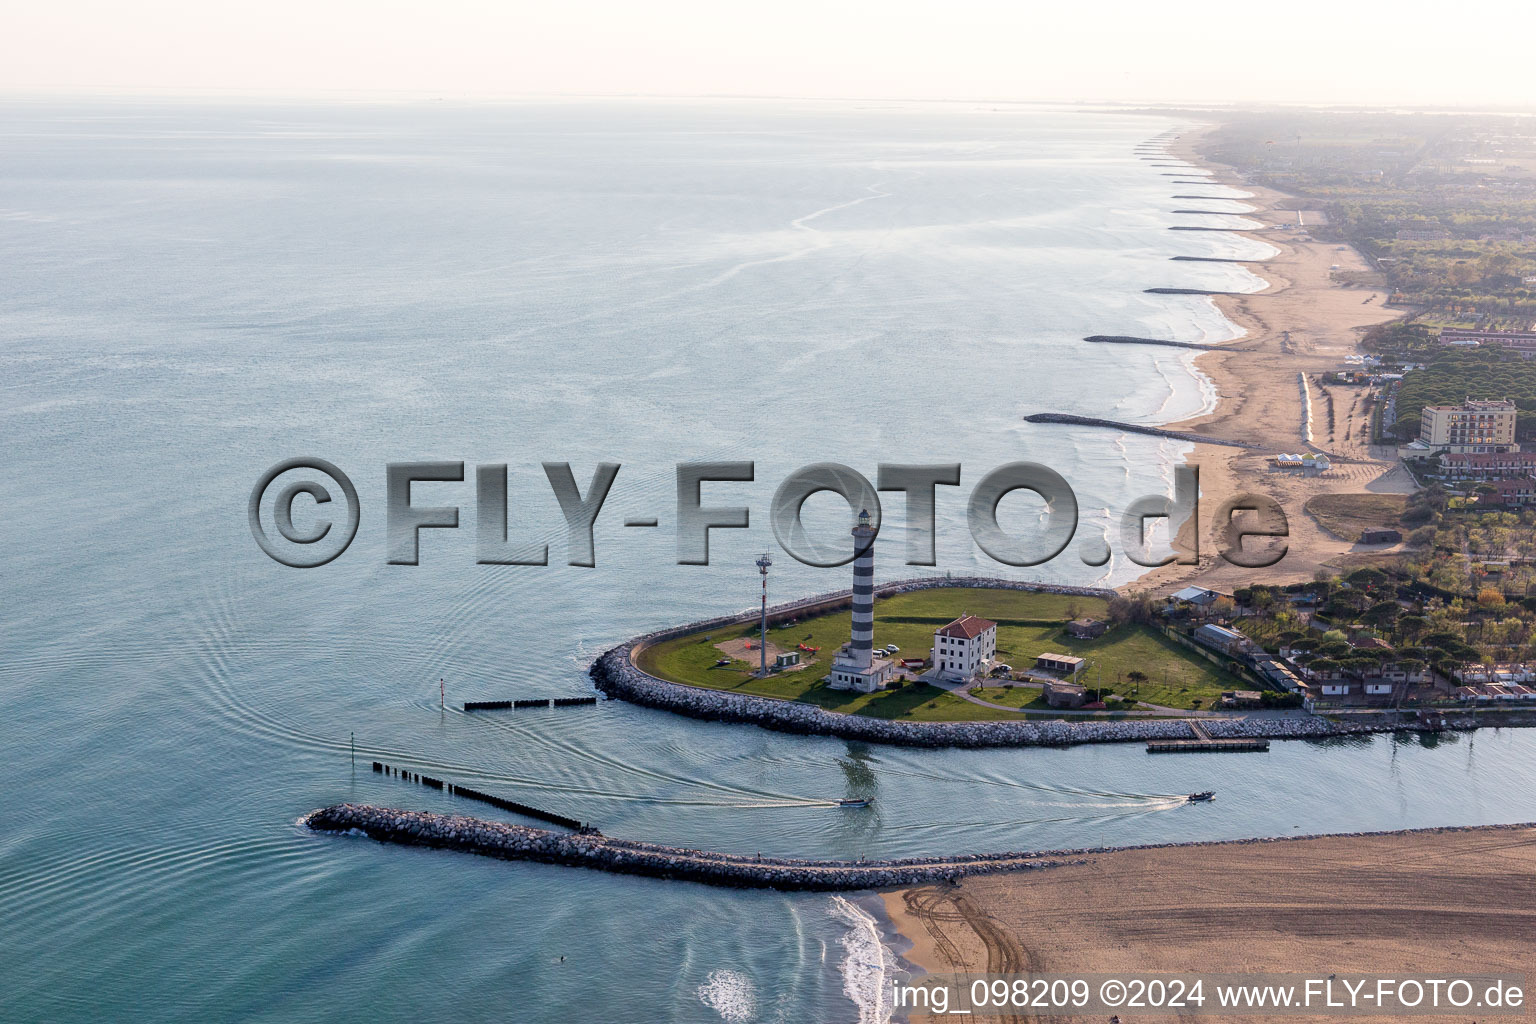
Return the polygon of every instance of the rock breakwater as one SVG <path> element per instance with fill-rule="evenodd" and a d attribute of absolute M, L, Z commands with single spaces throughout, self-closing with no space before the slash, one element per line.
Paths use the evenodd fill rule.
<path fill-rule="evenodd" d="M 1022 853 L 1008 853 L 971 856 L 854 861 L 761 857 L 710 852 L 610 838 L 595 832 L 563 833 L 472 817 L 403 810 L 351 803 L 319 809 L 302 821 L 311 831 L 362 834 L 376 840 L 404 845 L 446 849 L 502 859 L 550 863 L 627 874 L 692 881 L 716 886 L 806 891 L 852 890 L 942 882 L 968 875 L 1036 869 L 1084 861 Z"/>
<path fill-rule="evenodd" d="M 682 880 L 733 888 L 766 888 L 789 891 L 818 891 L 884 888 L 953 881 L 966 876 L 1003 873 L 1089 863 L 1093 856 L 1122 851 L 1298 842 L 1325 836 L 1312 835 L 1024 852 L 857 861 L 745 856 L 665 846 L 607 837 L 595 832 L 562 833 L 478 818 L 394 809 L 361 804 L 339 804 L 312 812 L 301 823 L 315 832 L 361 834 L 382 842 L 451 850 L 502 859 L 558 864 L 616 873 Z M 1531 830 L 1531 823 L 1502 825 L 1437 827 L 1398 831 L 1326 834 L 1334 839 L 1507 830 L 1513 834 Z"/>
<path fill-rule="evenodd" d="M 1150 436 L 1166 437 L 1191 443 L 1260 449 L 1267 447 L 1254 441 L 1220 438 L 1209 435 L 1130 423 L 1102 418 L 1062 413 L 1035 413 L 1024 416 L 1024 422 L 1103 427 L 1127 432 L 1144 434 Z M 1216 347 L 1207 347 L 1207 350 L 1216 350 Z"/>

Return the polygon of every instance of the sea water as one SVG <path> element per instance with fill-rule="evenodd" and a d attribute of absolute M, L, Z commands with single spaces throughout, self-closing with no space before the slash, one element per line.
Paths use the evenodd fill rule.
<path fill-rule="evenodd" d="M 374 758 L 595 822 L 606 834 L 744 853 L 871 857 L 1524 820 L 1536 746 L 1525 732 L 1276 744 L 1269 754 L 1150 759 L 1136 746 L 967 752 L 885 748 L 698 722 L 615 702 L 574 709 L 463 714 L 462 700 L 586 695 L 589 659 L 626 636 L 756 603 L 758 553 L 774 551 L 773 601 L 847 587 L 848 569 L 810 569 L 778 551 L 766 514 L 775 486 L 797 466 L 835 460 L 873 477 L 879 462 L 962 462 L 962 487 L 939 489 L 937 568 L 905 567 L 901 497 L 888 494 L 876 570 L 885 579 L 932 571 L 1117 584 L 1137 571 L 1120 555 L 1096 568 L 1068 553 L 1031 570 L 996 565 L 969 539 L 964 497 L 987 470 L 1023 458 L 1051 465 L 1073 485 L 1088 529 L 1103 531 L 1136 496 L 1166 492 L 1182 446 L 1147 437 L 1022 422 L 1028 412 L 1062 411 L 1156 424 L 1194 413 L 1210 399 L 1182 350 L 1083 343 L 1090 333 L 1220 342 L 1235 332 L 1203 297 L 1144 294 L 1144 287 L 1261 288 L 1242 265 L 1169 261 L 1174 254 L 1263 258 L 1270 246 L 1217 232 L 1168 232 L 1185 191 L 1131 150 L 1182 122 L 1130 113 L 969 104 L 583 103 L 468 105 L 12 101 L 0 113 L 0 425 L 7 442 L 0 694 L 7 787 L 0 847 L 1 1019 L 23 1021 L 873 1021 L 892 960 L 868 907 L 840 896 L 735 891 L 390 847 L 299 829 L 303 813 L 343 799 L 494 815 L 368 770 Z M 474 482 L 417 484 L 415 503 L 461 506 L 460 530 L 423 531 L 419 566 L 387 565 L 383 505 L 386 462 L 509 463 L 513 531 L 550 541 L 550 567 L 476 565 Z M 328 458 L 355 480 L 363 508 L 357 540 L 328 566 L 291 570 L 263 556 L 247 527 L 246 496 L 264 469 L 291 455 Z M 676 565 L 674 465 L 681 460 L 754 460 L 752 484 L 709 484 L 706 504 L 751 506 L 751 528 L 712 532 L 709 567 Z M 583 488 L 600 460 L 623 464 L 595 532 L 596 567 L 572 568 L 543 461 L 570 462 Z M 826 494 L 806 504 L 807 529 L 836 537 L 848 510 Z M 1029 529 L 1041 510 L 1015 495 L 1001 509 L 1009 529 Z M 1187 807 L 1178 794 L 1215 787 L 1216 803 Z M 863 812 L 828 806 L 845 794 L 876 798 Z"/>

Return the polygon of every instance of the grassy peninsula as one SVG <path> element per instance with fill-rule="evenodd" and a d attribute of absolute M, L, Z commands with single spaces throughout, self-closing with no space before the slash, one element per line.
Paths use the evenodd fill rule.
<path fill-rule="evenodd" d="M 875 606 L 875 644 L 897 644 L 901 657 L 926 658 L 935 629 L 966 612 L 998 622 L 998 659 L 1019 670 L 1032 665 L 1037 654 L 1051 652 L 1077 655 L 1090 661 L 1082 682 L 1129 696 L 1133 690 L 1127 674 L 1137 670 L 1148 677 L 1139 683 L 1139 702 L 1161 708 L 1190 709 L 1210 707 L 1223 691 L 1247 686 L 1225 671 L 1174 642 L 1157 629 L 1137 622 L 1113 622 L 1102 638 L 1075 640 L 1064 631 L 1067 622 L 1076 617 L 1106 618 L 1110 613 L 1103 599 L 1011 590 L 946 588 L 901 594 L 878 600 Z M 810 703 L 828 710 L 887 719 L 918 721 L 1010 720 L 1022 717 L 1019 711 L 980 705 L 950 691 L 914 681 L 872 695 L 831 689 L 822 683 L 835 651 L 849 636 L 850 612 L 844 611 L 797 620 L 794 624 L 769 628 L 769 643 L 776 649 L 801 652 L 804 665 L 762 678 L 756 677 L 756 652 L 740 651 L 741 640 L 756 640 L 759 630 L 755 621 L 683 636 L 645 647 L 636 662 L 643 670 L 664 680 L 702 687 Z M 1038 688 L 1020 684 L 1009 689 L 999 680 L 973 692 L 987 702 L 1049 714 Z M 801 650 L 800 645 L 820 649 L 814 653 Z"/>

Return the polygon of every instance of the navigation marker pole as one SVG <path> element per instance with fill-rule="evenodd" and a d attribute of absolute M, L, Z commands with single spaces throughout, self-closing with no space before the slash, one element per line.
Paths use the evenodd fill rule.
<path fill-rule="evenodd" d="M 764 553 L 755 563 L 759 568 L 762 579 L 762 603 L 760 639 L 760 675 L 765 678 L 768 674 L 768 668 L 766 658 L 766 648 L 767 644 L 766 633 L 767 628 L 766 611 L 766 591 L 769 568 L 772 564 L 768 553 Z"/>
<path fill-rule="evenodd" d="M 355 732 L 349 733 L 349 742 L 351 754 L 351 763 L 355 768 Z"/>

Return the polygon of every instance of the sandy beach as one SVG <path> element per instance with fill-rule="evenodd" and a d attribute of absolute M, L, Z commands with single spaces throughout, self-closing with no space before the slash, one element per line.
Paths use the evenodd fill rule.
<path fill-rule="evenodd" d="M 1414 484 L 1391 450 L 1369 445 L 1370 418 L 1364 388 L 1320 385 L 1318 374 L 1343 367 L 1347 355 L 1356 353 L 1362 330 L 1403 314 L 1382 306 L 1388 294 L 1379 286 L 1338 284 L 1334 275 L 1369 274 L 1365 259 L 1353 248 L 1316 240 L 1308 229 L 1322 220 L 1321 212 L 1300 209 L 1305 203 L 1291 196 L 1244 182 L 1233 169 L 1208 160 L 1201 152 L 1207 132 L 1186 132 L 1169 149 L 1174 156 L 1212 171 L 1213 181 L 1251 194 L 1240 202 L 1255 208 L 1240 216 L 1266 224 L 1264 229 L 1243 233 L 1281 250 L 1275 256 L 1247 267 L 1268 283 L 1256 293 L 1212 297 L 1224 314 L 1245 332 L 1241 338 L 1194 357 L 1194 366 L 1211 379 L 1218 401 L 1213 412 L 1167 426 L 1217 437 L 1255 441 L 1279 451 L 1327 453 L 1334 465 L 1328 474 L 1307 477 L 1272 467 L 1267 454 L 1222 446 L 1198 445 L 1187 459 L 1201 468 L 1201 528 L 1200 565 L 1170 565 L 1148 572 L 1122 589 L 1162 592 L 1192 582 L 1227 590 L 1261 580 L 1280 583 L 1310 580 L 1321 566 L 1349 554 L 1387 550 L 1353 544 L 1324 531 L 1302 507 L 1311 496 L 1326 493 L 1409 493 Z M 1219 557 L 1211 518 L 1224 500 L 1243 491 L 1267 494 L 1278 500 L 1286 513 L 1290 532 L 1286 556 L 1271 568 L 1257 570 L 1234 566 Z M 1170 208 L 1220 208 L 1228 204 L 1170 199 Z M 1313 437 L 1309 444 L 1303 434 L 1309 403 Z M 1169 194 L 1199 192 L 1197 186 L 1174 186 Z M 1307 376 L 1310 402 L 1304 400 L 1300 379 Z"/>
<path fill-rule="evenodd" d="M 1088 863 L 884 893 L 886 909 L 901 936 L 913 942 L 904 959 L 930 972 L 1143 973 L 1366 973 L 1445 976 L 1528 972 L 1536 945 L 1536 826 L 1410 832 L 1115 851 L 1091 856 Z M 1097 1016 L 1016 1018 L 1020 1020 L 1103 1020 Z M 1138 1014 L 1127 1021 L 1170 1020 L 1174 1017 Z M 1423 1016 L 1415 1020 L 1479 1020 L 1471 1017 Z M 1294 1021 L 1335 1019 L 1293 1014 Z"/>

